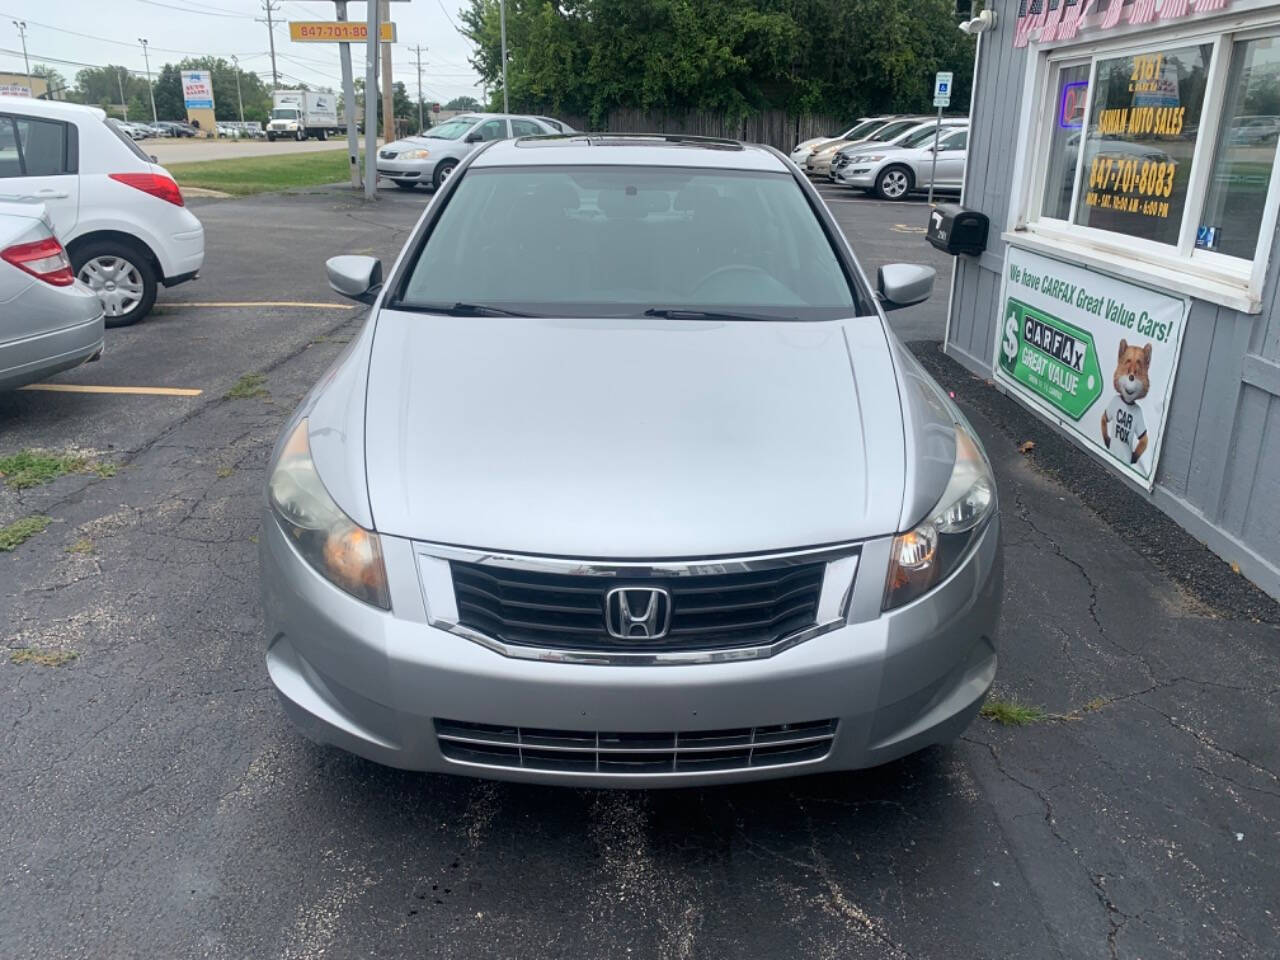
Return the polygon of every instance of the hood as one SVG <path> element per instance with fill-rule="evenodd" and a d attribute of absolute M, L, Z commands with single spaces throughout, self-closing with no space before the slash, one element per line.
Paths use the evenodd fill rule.
<path fill-rule="evenodd" d="M 528 553 L 617 559 L 715 556 L 804 547 L 883 535 L 897 529 L 904 488 L 904 434 L 893 363 L 881 321 L 875 317 L 823 323 L 461 318 L 383 311 L 378 318 L 369 367 L 365 432 L 366 469 L 374 526 L 383 533 L 458 545 Z"/>

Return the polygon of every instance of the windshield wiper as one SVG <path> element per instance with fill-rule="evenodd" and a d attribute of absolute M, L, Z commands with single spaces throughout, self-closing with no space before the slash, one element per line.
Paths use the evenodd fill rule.
<path fill-rule="evenodd" d="M 489 316 L 532 317 L 537 315 L 523 312 L 514 311 L 490 305 L 460 301 L 451 304 L 416 302 L 411 301 L 396 305 L 402 307 L 453 316 Z"/>
<path fill-rule="evenodd" d="M 709 320 L 754 321 L 770 322 L 775 321 L 795 321 L 799 318 L 793 316 L 785 316 L 765 315 L 741 312 L 707 311 L 698 309 L 680 308 L 649 308 L 644 311 L 643 316 L 682 320 Z"/>

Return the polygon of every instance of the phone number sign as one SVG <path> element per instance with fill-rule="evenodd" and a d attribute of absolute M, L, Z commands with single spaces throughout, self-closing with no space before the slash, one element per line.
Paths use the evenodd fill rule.
<path fill-rule="evenodd" d="M 295 42 L 356 43 L 366 42 L 368 38 L 368 28 L 366 23 L 358 21 L 289 21 L 290 39 Z M 380 43 L 396 43 L 396 25 L 392 22 L 382 22 L 380 26 Z"/>

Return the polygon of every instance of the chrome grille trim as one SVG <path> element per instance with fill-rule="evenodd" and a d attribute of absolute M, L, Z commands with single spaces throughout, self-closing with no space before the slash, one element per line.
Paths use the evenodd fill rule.
<path fill-rule="evenodd" d="M 546 730 L 435 719 L 434 726 L 442 756 L 450 763 L 472 766 L 584 775 L 615 774 L 627 776 L 684 775 L 817 763 L 829 755 L 839 725 L 836 719 L 726 730 L 640 733 Z"/>
<path fill-rule="evenodd" d="M 740 662 L 770 658 L 794 646 L 845 626 L 861 554 L 861 543 L 852 542 L 794 551 L 718 558 L 619 561 L 584 558 L 561 558 L 490 551 L 424 542 L 413 543 L 430 626 L 464 638 L 508 658 L 588 665 L 656 666 Z M 835 614 L 828 619 L 799 629 L 768 644 L 725 648 L 638 652 L 582 650 L 511 644 L 462 623 L 452 582 L 450 560 L 528 571 L 595 577 L 627 579 L 645 577 L 694 577 L 804 566 L 820 562 L 847 568 L 848 584 L 824 586 L 819 609 L 829 609 Z M 826 589 L 839 589 L 826 604 Z"/>

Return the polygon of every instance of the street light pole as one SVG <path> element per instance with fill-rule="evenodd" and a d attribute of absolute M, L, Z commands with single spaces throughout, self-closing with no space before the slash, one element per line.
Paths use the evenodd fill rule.
<path fill-rule="evenodd" d="M 420 135 L 425 129 L 424 123 L 423 108 L 422 83 L 421 46 L 420 44 L 415 47 L 417 63 L 418 108 L 419 130 Z"/>
<path fill-rule="evenodd" d="M 380 28 L 380 3 L 370 0 L 366 5 L 367 12 L 366 68 L 364 93 L 365 125 L 365 164 L 364 193 L 366 200 L 376 200 L 377 180 L 376 160 L 378 68 Z"/>
<path fill-rule="evenodd" d="M 158 115 L 156 109 L 154 98 L 154 91 L 151 72 L 149 67 L 148 40 L 144 38 L 138 38 L 143 50 L 148 82 L 149 94 L 153 117 L 153 123 L 158 122 Z"/>
<path fill-rule="evenodd" d="M 25 40 L 25 34 L 27 27 L 25 21 L 12 20 L 12 22 L 19 32 L 23 51 L 24 61 L 28 83 L 32 88 L 32 92 L 34 96 L 34 89 L 31 76 L 30 67 Z"/>
<path fill-rule="evenodd" d="M 505 0 L 500 0 L 500 23 L 501 45 L 502 73 L 503 99 L 503 113 L 509 113 L 509 104 L 507 74 L 507 51 L 505 5 Z"/>
<path fill-rule="evenodd" d="M 237 56 L 232 55 L 231 58 L 235 67 L 238 103 L 239 107 L 239 116 L 242 129 L 243 131 L 244 119 L 243 102 L 242 100 L 240 82 L 240 70 Z"/>
<path fill-rule="evenodd" d="M 347 128 L 347 145 L 350 174 L 352 187 L 359 189 L 362 184 L 359 162 L 358 129 L 351 52 L 352 43 L 339 43 L 345 120 Z M 340 21 L 348 21 L 347 0 L 335 0 L 336 17 Z"/>

